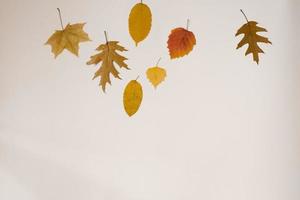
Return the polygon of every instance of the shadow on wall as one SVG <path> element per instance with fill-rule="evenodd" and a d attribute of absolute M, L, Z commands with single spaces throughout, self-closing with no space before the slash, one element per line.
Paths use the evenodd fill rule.
<path fill-rule="evenodd" d="M 290 17 L 292 22 L 291 25 L 293 30 L 292 31 L 291 41 L 290 45 L 292 45 L 293 49 L 291 49 L 293 54 L 293 58 L 297 65 L 300 65 L 300 61 L 298 58 L 298 51 L 300 43 L 300 40 L 298 39 L 296 41 L 292 39 L 294 39 L 299 37 L 300 31 L 299 23 L 300 11 L 299 13 L 300 7 L 300 1 L 298 0 L 290 0 L 289 7 L 290 11 Z"/>
<path fill-rule="evenodd" d="M 25 200 L 29 199 L 44 200 L 70 200 L 97 199 L 103 199 L 107 200 L 118 199 L 123 195 L 118 191 L 100 185 L 94 180 L 90 180 L 81 175 L 54 162 L 40 158 L 35 154 L 15 146 L 11 145 L 2 144 L 0 146 L 0 177 L 4 185 L 0 185 L 0 199 L 3 200 L 20 199 Z"/>
<path fill-rule="evenodd" d="M 300 99 L 300 92 L 299 88 L 300 82 L 299 76 L 300 72 L 300 67 L 299 50 L 300 42 L 299 38 L 300 32 L 299 20 L 300 16 L 300 1 L 298 0 L 290 0 L 289 6 L 290 10 L 290 14 L 291 22 L 292 29 L 290 39 L 290 45 L 292 46 L 290 58 L 291 60 L 291 64 L 295 66 L 294 76 L 297 81 L 294 85 L 295 96 L 294 97 L 296 103 L 295 108 L 295 114 L 297 119 L 299 119 L 300 111 L 300 103 L 299 105 Z M 297 134 L 298 147 L 299 146 L 300 147 L 300 134 Z M 297 127 L 298 132 L 300 132 L 300 123 L 296 122 L 298 126 Z M 300 156 L 300 148 L 298 150 Z"/>

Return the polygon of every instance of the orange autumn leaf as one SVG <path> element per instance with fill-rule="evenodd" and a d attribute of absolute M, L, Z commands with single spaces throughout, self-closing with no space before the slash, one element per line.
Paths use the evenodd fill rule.
<path fill-rule="evenodd" d="M 183 28 L 176 28 L 172 30 L 169 36 L 168 43 L 167 41 L 168 45 L 169 52 L 171 59 L 182 57 L 188 54 L 192 51 L 194 46 L 196 43 L 196 39 L 193 33 L 193 32 Z"/>

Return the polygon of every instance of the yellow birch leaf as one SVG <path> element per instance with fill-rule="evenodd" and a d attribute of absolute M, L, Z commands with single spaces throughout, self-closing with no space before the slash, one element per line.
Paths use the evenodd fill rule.
<path fill-rule="evenodd" d="M 152 83 L 155 88 L 163 81 L 164 81 L 164 80 L 166 76 L 166 70 L 160 67 L 156 66 L 154 67 L 148 68 L 147 73 L 146 71 L 147 77 L 151 83 Z"/>
<path fill-rule="evenodd" d="M 139 42 L 143 41 L 148 35 L 150 31 L 151 27 L 152 17 L 150 8 L 145 4 L 143 3 L 137 3 L 132 9 L 129 16 L 129 32 L 132 38 L 135 42 L 136 46 L 137 46 Z"/>
<path fill-rule="evenodd" d="M 86 23 L 79 23 L 75 24 L 68 24 L 64 29 L 60 30 L 56 30 L 54 34 L 52 35 L 51 36 L 45 44 L 47 45 L 51 45 L 52 49 L 52 53 L 54 54 L 55 58 L 66 49 L 75 55 L 78 56 L 79 47 L 79 43 L 82 42 L 90 41 L 88 34 L 83 31 L 83 27 Z"/>
<path fill-rule="evenodd" d="M 136 80 L 131 80 L 127 85 L 124 91 L 123 96 L 123 102 L 124 108 L 126 112 L 130 117 L 135 114 L 138 110 L 141 104 L 143 97 L 143 92 L 141 84 Z"/>

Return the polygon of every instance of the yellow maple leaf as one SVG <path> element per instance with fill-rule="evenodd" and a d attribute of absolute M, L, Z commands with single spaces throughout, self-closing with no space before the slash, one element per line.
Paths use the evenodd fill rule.
<path fill-rule="evenodd" d="M 135 114 L 138 110 L 141 104 L 143 97 L 143 92 L 141 84 L 136 80 L 131 80 L 127 85 L 124 91 L 123 96 L 123 102 L 124 108 L 126 112 L 130 117 Z"/>
<path fill-rule="evenodd" d="M 46 45 L 51 45 L 53 54 L 55 55 L 55 59 L 64 49 L 66 49 L 77 56 L 78 56 L 79 47 L 79 43 L 82 42 L 90 41 L 88 34 L 83 31 L 83 27 L 86 23 L 78 23 L 76 24 L 68 24 L 64 29 L 60 30 L 56 30 L 54 34 L 50 37 L 46 43 Z"/>
<path fill-rule="evenodd" d="M 97 78 L 97 77 L 101 76 L 100 83 L 99 85 L 102 86 L 102 90 L 105 92 L 106 85 L 107 83 L 111 84 L 110 75 L 111 74 L 116 78 L 121 79 L 118 72 L 115 67 L 114 64 L 115 62 L 121 68 L 123 67 L 127 69 L 129 69 L 124 61 L 128 59 L 124 57 L 117 53 L 117 51 L 128 51 L 123 47 L 119 45 L 118 46 L 118 41 L 108 41 L 107 43 L 103 44 L 100 45 L 96 50 L 101 52 L 97 54 L 90 57 L 90 61 L 87 62 L 88 65 L 102 63 L 100 67 L 95 73 L 93 79 Z"/>
<path fill-rule="evenodd" d="M 245 55 L 247 55 L 251 53 L 253 54 L 253 59 L 258 65 L 259 61 L 259 53 L 264 53 L 264 51 L 259 47 L 257 43 L 259 42 L 262 43 L 267 43 L 272 44 L 269 40 L 268 38 L 258 35 L 257 32 L 266 32 L 268 31 L 264 28 L 257 26 L 258 23 L 254 21 L 249 21 L 243 11 L 241 9 L 241 11 L 245 17 L 247 22 L 239 28 L 235 36 L 237 36 L 241 34 L 244 34 L 244 37 L 242 39 L 238 44 L 236 48 L 237 49 L 245 45 L 246 44 L 248 44 L 248 47 L 246 51 Z"/>
<path fill-rule="evenodd" d="M 158 64 L 161 59 L 159 59 L 156 65 L 156 66 L 148 68 L 146 72 L 147 77 L 152 84 L 155 88 L 163 81 L 164 81 L 164 80 L 166 76 L 166 70 L 158 66 Z"/>
<path fill-rule="evenodd" d="M 132 38 L 135 42 L 136 46 L 137 46 L 139 42 L 143 41 L 148 35 L 149 33 L 151 28 L 152 16 L 150 8 L 145 4 L 141 2 L 141 3 L 136 4 L 132 9 L 130 13 L 128 23 L 129 21 L 129 32 Z"/>

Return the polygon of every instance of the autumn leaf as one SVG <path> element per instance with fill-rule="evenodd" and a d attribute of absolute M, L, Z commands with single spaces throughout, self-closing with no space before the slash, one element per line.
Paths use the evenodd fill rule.
<path fill-rule="evenodd" d="M 160 60 L 161 59 L 159 59 L 156 65 L 156 66 L 148 68 L 146 72 L 147 77 L 152 84 L 155 88 L 163 81 L 164 81 L 164 80 L 166 76 L 166 70 L 158 66 L 158 64 Z"/>
<path fill-rule="evenodd" d="M 264 52 L 258 45 L 259 41 L 261 43 L 267 43 L 272 44 L 269 40 L 268 38 L 258 35 L 257 32 L 266 32 L 268 31 L 264 28 L 257 26 L 258 23 L 254 21 L 249 21 L 243 11 L 241 10 L 246 19 L 247 23 L 246 23 L 240 28 L 239 29 L 235 35 L 236 36 L 241 35 L 239 34 L 244 34 L 244 36 L 237 46 L 236 49 L 238 49 L 246 44 L 248 44 L 248 47 L 246 51 L 245 55 L 247 55 L 251 53 L 253 54 L 253 59 L 258 65 L 259 61 L 259 53 L 264 53 Z"/>
<path fill-rule="evenodd" d="M 143 92 L 141 84 L 136 80 L 131 80 L 127 85 L 124 91 L 123 96 L 123 102 L 124 108 L 126 112 L 130 117 L 135 114 L 138 110 L 141 104 L 143 97 Z"/>
<path fill-rule="evenodd" d="M 132 38 L 135 42 L 136 46 L 137 46 L 139 42 L 143 41 L 148 35 L 150 31 L 151 27 L 151 25 L 152 17 L 150 8 L 145 4 L 143 3 L 137 3 L 132 9 L 130 13 L 128 23 L 129 21 L 129 32 Z"/>
<path fill-rule="evenodd" d="M 105 92 L 106 85 L 107 83 L 111 84 L 110 75 L 111 74 L 116 78 L 121 79 L 118 72 L 115 67 L 115 64 L 119 65 L 120 68 L 124 68 L 129 69 L 124 61 L 128 59 L 124 57 L 117 53 L 117 51 L 127 51 L 124 47 L 120 46 L 118 41 L 107 41 L 107 43 L 103 44 L 100 45 L 96 50 L 101 52 L 97 54 L 90 57 L 90 61 L 87 62 L 88 65 L 94 64 L 98 64 L 102 62 L 100 67 L 96 72 L 93 78 L 94 79 L 100 76 L 101 77 L 99 86 L 100 85 L 101 86 L 103 91 Z"/>
<path fill-rule="evenodd" d="M 44 44 L 49 45 L 51 45 L 52 49 L 52 52 L 55 56 L 55 58 L 66 49 L 77 56 L 78 56 L 79 47 L 79 43 L 83 42 L 90 41 L 88 34 L 83 31 L 83 27 L 86 23 L 66 24 L 68 25 L 64 28 L 63 29 L 62 19 L 61 22 L 62 30 L 56 30 L 53 35 L 51 35 L 47 42 Z M 60 11 L 58 8 L 59 14 L 61 19 Z"/>
<path fill-rule="evenodd" d="M 183 28 L 176 28 L 172 30 L 169 36 L 168 43 L 167 41 L 168 45 L 169 52 L 171 59 L 182 57 L 188 54 L 192 51 L 194 46 L 196 43 L 196 39 L 193 33 L 193 32 Z"/>

